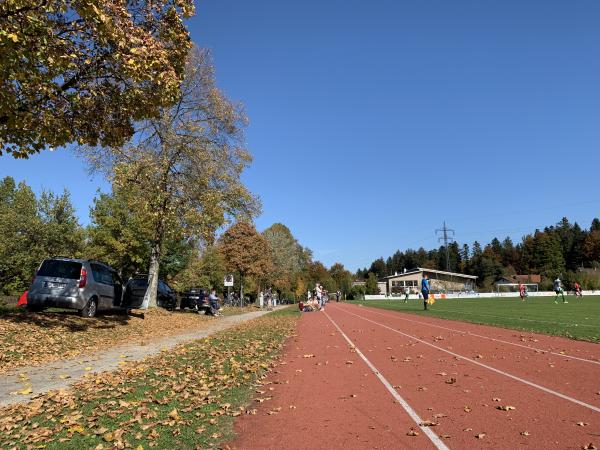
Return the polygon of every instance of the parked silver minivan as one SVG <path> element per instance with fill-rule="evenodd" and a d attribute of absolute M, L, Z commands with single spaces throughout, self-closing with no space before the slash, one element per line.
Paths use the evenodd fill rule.
<path fill-rule="evenodd" d="M 94 317 L 97 311 L 104 310 L 122 310 L 123 289 L 121 280 L 115 270 L 102 262 L 90 260 L 55 257 L 43 261 L 39 268 L 28 292 L 27 299 L 27 308 L 32 311 L 37 311 L 50 307 L 77 309 L 82 317 Z M 128 308 L 134 308 L 142 305 L 128 305 Z"/>

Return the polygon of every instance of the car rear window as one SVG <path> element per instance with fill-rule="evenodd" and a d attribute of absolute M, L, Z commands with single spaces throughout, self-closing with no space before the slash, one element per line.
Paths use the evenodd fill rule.
<path fill-rule="evenodd" d="M 148 283 L 147 279 L 131 279 L 129 282 L 132 287 L 145 287 L 149 284 Z"/>
<path fill-rule="evenodd" d="M 82 264 L 77 262 L 60 260 L 45 260 L 36 274 L 39 276 L 54 277 L 70 279 L 80 279 Z"/>

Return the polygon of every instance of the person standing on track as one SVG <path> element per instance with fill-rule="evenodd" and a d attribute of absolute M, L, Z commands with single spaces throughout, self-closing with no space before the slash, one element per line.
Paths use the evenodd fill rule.
<path fill-rule="evenodd" d="M 319 304 L 319 309 L 321 310 L 323 309 L 322 296 L 322 292 L 323 294 L 322 288 L 319 283 L 316 283 L 315 288 L 316 297 Z"/>
<path fill-rule="evenodd" d="M 428 310 L 428 301 L 430 289 L 430 283 L 427 275 L 424 275 L 422 280 L 421 283 L 421 291 L 424 301 L 424 310 Z"/>
<path fill-rule="evenodd" d="M 560 295 L 561 295 L 563 303 L 564 304 L 569 302 L 565 300 L 564 293 L 564 289 L 563 289 L 561 280 L 557 276 L 557 278 L 558 279 L 554 280 L 553 287 L 554 291 L 556 294 L 555 301 L 553 302 L 557 303 L 558 297 Z"/>

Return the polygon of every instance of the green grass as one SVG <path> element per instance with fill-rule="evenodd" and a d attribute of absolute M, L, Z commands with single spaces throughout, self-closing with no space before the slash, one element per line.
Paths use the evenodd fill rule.
<path fill-rule="evenodd" d="M 572 296 L 566 296 L 569 304 L 554 303 L 554 297 L 529 297 L 524 303 L 518 298 L 489 298 L 436 300 L 435 304 L 427 311 L 423 311 L 423 302 L 419 300 L 409 300 L 408 304 L 400 300 L 370 301 L 355 301 L 351 303 L 404 312 L 413 314 L 496 326 L 506 328 L 529 331 L 593 342 L 600 342 L 600 296 L 586 296 L 582 298 L 576 298 Z"/>
<path fill-rule="evenodd" d="M 36 448 L 40 445 L 47 449 L 64 450 L 90 448 L 136 448 L 180 449 L 213 448 L 233 437 L 233 424 L 235 417 L 252 409 L 247 403 L 253 397 L 257 381 L 264 376 L 281 349 L 286 338 L 293 333 L 299 313 L 293 308 L 286 308 L 198 341 L 177 347 L 158 356 L 136 363 L 127 364 L 117 372 L 94 375 L 65 393 L 58 395 L 48 394 L 31 403 L 0 409 L 0 448 Z"/>

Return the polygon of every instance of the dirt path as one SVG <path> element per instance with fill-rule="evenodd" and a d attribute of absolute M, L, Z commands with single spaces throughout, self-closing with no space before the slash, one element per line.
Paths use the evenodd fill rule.
<path fill-rule="evenodd" d="M 329 304 L 326 312 L 306 314 L 301 319 L 297 337 L 288 346 L 283 365 L 268 379 L 271 399 L 257 405 L 257 414 L 244 416 L 236 425 L 240 438 L 230 445 L 240 449 L 296 448 L 439 448 L 564 448 L 579 449 L 591 443 L 600 448 L 600 345 L 565 339 L 450 321 L 432 319 L 352 305 Z"/>
<path fill-rule="evenodd" d="M 19 368 L 1 376 L 0 387 L 0 406 L 8 405 L 29 400 L 39 394 L 54 390 L 66 388 L 78 381 L 89 373 L 115 370 L 128 361 L 140 360 L 185 342 L 203 338 L 209 335 L 268 313 L 266 310 L 223 317 L 216 319 L 208 326 L 198 330 L 161 338 L 153 341 L 148 340 L 146 345 L 127 344 L 100 351 L 92 355 L 82 355 L 75 358 L 58 361 L 39 366 Z"/>

